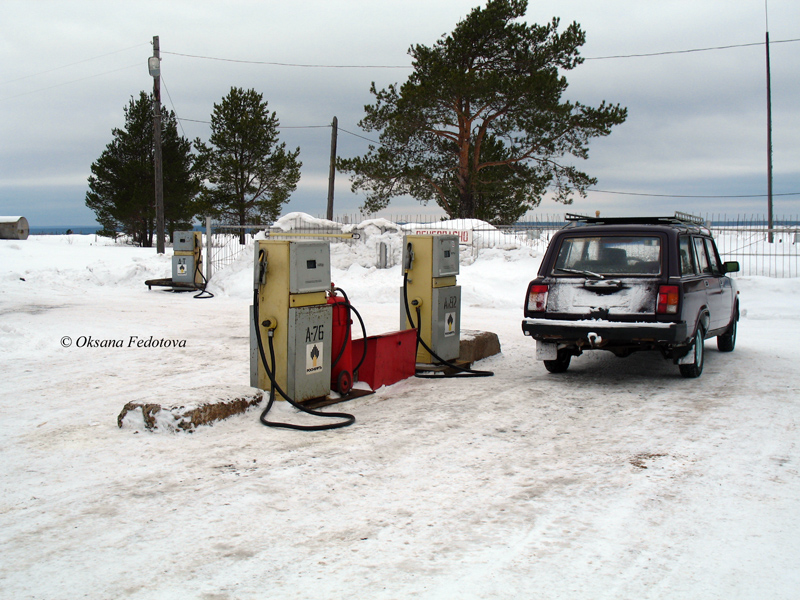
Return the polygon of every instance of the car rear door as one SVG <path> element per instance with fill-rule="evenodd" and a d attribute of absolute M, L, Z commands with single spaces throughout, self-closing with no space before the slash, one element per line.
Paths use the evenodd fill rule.
<path fill-rule="evenodd" d="M 630 321 L 637 320 L 654 320 L 661 274 L 662 247 L 666 246 L 666 237 L 662 233 L 618 231 L 605 232 L 576 230 L 560 239 L 552 269 L 548 274 L 550 285 L 546 312 L 556 318 L 577 318 Z"/>
<path fill-rule="evenodd" d="M 683 299 L 682 318 L 687 321 L 689 333 L 693 334 L 696 319 L 702 308 L 708 304 L 706 284 L 698 263 L 692 238 L 686 234 L 679 237 L 679 257 L 681 277 L 681 284 L 683 292 Z"/>

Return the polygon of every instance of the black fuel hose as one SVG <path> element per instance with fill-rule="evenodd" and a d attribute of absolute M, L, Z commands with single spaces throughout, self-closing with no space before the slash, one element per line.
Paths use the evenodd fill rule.
<path fill-rule="evenodd" d="M 198 299 L 209 299 L 214 297 L 214 294 L 208 291 L 207 292 L 208 279 L 204 276 L 200 267 L 200 261 L 195 261 L 195 280 L 196 278 L 196 274 L 200 274 L 201 279 L 203 282 L 202 288 L 197 288 L 200 289 L 199 293 L 193 296 L 193 298 Z"/>
<path fill-rule="evenodd" d="M 360 314 L 350 302 L 348 297 L 343 289 L 336 287 L 333 292 L 340 292 L 346 302 L 340 304 L 344 304 L 348 311 L 354 313 L 358 319 L 360 324 L 364 341 L 364 346 L 361 359 L 353 370 L 354 377 L 365 360 L 367 353 L 367 336 L 364 322 Z M 347 332 L 342 346 L 336 358 L 332 363 L 332 367 L 336 365 L 342 357 L 347 346 L 347 343 L 351 336 L 351 320 L 348 313 L 347 324 Z"/>
<path fill-rule="evenodd" d="M 306 408 L 289 397 L 276 382 L 275 371 L 273 339 L 273 332 L 270 330 L 268 343 L 271 357 L 272 369 L 268 365 L 260 332 L 259 313 L 258 290 L 257 287 L 254 291 L 253 313 L 255 333 L 260 357 L 271 383 L 270 396 L 267 406 L 260 416 L 260 421 L 268 427 L 284 428 L 305 431 L 317 431 L 341 428 L 351 425 L 355 422 L 355 416 L 346 413 L 332 412 L 322 412 Z M 318 425 L 300 425 L 288 423 L 270 421 L 265 418 L 271 408 L 275 398 L 276 391 L 293 407 L 309 415 L 330 418 L 338 418 L 344 420 L 337 423 Z"/>
<path fill-rule="evenodd" d="M 362 331 L 363 341 L 364 339 L 362 355 L 358 363 L 354 368 L 354 373 L 357 373 L 359 369 L 362 365 L 366 358 L 367 354 L 367 345 L 368 341 L 365 327 L 364 322 L 359 312 L 355 308 L 351 306 L 352 310 L 358 319 L 360 323 Z"/>
<path fill-rule="evenodd" d="M 421 330 L 420 307 L 416 307 L 417 317 L 417 325 L 414 325 L 408 300 L 408 291 L 407 287 L 408 279 L 408 273 L 404 271 L 403 290 L 403 298 L 406 315 L 409 323 L 417 332 L 417 345 L 421 344 L 440 364 L 452 368 L 460 373 L 454 374 L 438 374 L 425 371 L 418 371 L 414 374 L 419 378 L 455 378 L 478 377 L 489 377 L 495 374 L 491 371 L 474 370 L 456 365 L 440 357 L 426 344 L 421 335 Z"/>
<path fill-rule="evenodd" d="M 207 290 L 208 281 L 205 276 L 201 272 L 201 277 L 203 281 L 203 285 L 198 294 L 194 295 L 193 298 L 198 299 L 209 299 L 214 297 L 213 293 Z"/>

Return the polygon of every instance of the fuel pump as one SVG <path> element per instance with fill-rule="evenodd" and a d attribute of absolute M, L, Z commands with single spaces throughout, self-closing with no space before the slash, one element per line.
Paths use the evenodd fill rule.
<path fill-rule="evenodd" d="M 172 282 L 194 284 L 198 287 L 202 287 L 203 283 L 202 270 L 202 233 L 197 231 L 174 232 L 173 239 Z"/>
<path fill-rule="evenodd" d="M 269 403 L 261 418 L 265 425 L 307 430 L 329 429 L 349 425 L 355 420 L 352 416 L 342 413 L 324 413 L 304 408 L 300 402 L 327 396 L 330 392 L 332 308 L 327 302 L 326 291 L 330 283 L 330 251 L 328 242 L 260 240 L 255 244 L 254 281 L 254 300 L 251 309 L 251 356 L 250 383 L 252 387 L 271 391 Z M 343 422 L 330 425 L 304 426 L 270 422 L 265 419 L 277 392 L 298 409 L 313 415 L 347 419 Z"/>
<path fill-rule="evenodd" d="M 459 241 L 457 235 L 445 234 L 429 235 L 408 235 L 404 237 L 403 252 L 403 270 L 404 276 L 400 307 L 400 330 L 413 328 L 417 329 L 417 364 L 435 364 L 444 365 L 460 373 L 455 376 L 477 377 L 492 376 L 493 372 L 474 370 L 456 365 L 449 361 L 458 359 L 460 352 L 461 288 L 456 283 L 456 276 L 459 272 Z M 418 368 L 417 376 L 438 376 L 429 372 L 420 373 Z"/>
<path fill-rule="evenodd" d="M 193 286 L 201 292 L 193 297 L 198 298 L 210 298 L 214 295 L 206 290 L 207 280 L 203 274 L 202 251 L 202 233 L 197 231 L 174 232 L 173 239 L 172 284 L 179 284 L 179 288 L 173 288 L 173 292 Z"/>
<path fill-rule="evenodd" d="M 417 353 L 417 363 L 435 363 L 434 353 L 442 360 L 458 359 L 460 348 L 461 287 L 456 284 L 456 276 L 459 272 L 458 235 L 440 235 L 408 235 L 404 237 L 403 252 L 404 288 L 401 292 L 400 329 L 418 328 L 421 343 Z M 409 318 L 406 303 L 410 309 L 412 322 Z"/>

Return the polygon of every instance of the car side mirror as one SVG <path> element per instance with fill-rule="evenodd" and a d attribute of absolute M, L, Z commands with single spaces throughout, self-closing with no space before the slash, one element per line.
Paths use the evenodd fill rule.
<path fill-rule="evenodd" d="M 723 266 L 723 271 L 726 273 L 738 272 L 740 270 L 740 266 L 738 261 L 726 261 Z"/>

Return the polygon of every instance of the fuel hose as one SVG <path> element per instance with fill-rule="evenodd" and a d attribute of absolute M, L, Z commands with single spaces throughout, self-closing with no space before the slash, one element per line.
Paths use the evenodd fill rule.
<path fill-rule="evenodd" d="M 267 361 L 260 329 L 258 287 L 254 291 L 253 311 L 255 335 L 259 351 L 259 355 L 267 373 L 271 386 L 269 399 L 266 407 L 260 416 L 261 423 L 270 427 L 291 429 L 303 431 L 318 431 L 342 428 L 351 425 L 355 422 L 355 417 L 350 414 L 338 412 L 323 412 L 309 409 L 294 401 L 276 382 L 275 369 L 275 354 L 273 344 L 273 332 L 271 328 L 268 335 L 268 342 L 271 359 L 270 363 Z M 276 392 L 292 406 L 298 410 L 312 416 L 342 419 L 338 422 L 316 425 L 302 425 L 282 422 L 270 421 L 266 418 L 276 397 Z"/>
<path fill-rule="evenodd" d="M 438 356 L 426 343 L 422 338 L 421 331 L 420 307 L 416 307 L 417 319 L 417 323 L 415 326 L 412 316 L 408 299 L 408 273 L 404 271 L 403 288 L 403 300 L 407 319 L 412 328 L 416 329 L 417 335 L 417 344 L 422 346 L 437 360 L 439 364 L 446 366 L 458 372 L 454 374 L 439 374 L 426 371 L 416 371 L 415 376 L 419 378 L 426 378 L 430 379 L 445 378 L 488 377 L 495 374 L 491 371 L 475 370 L 454 364 Z"/>

